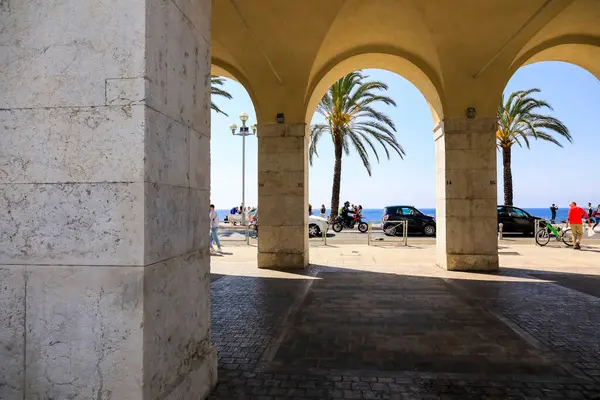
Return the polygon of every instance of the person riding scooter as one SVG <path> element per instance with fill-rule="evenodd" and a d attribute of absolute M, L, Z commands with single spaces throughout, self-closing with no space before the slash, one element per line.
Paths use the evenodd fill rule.
<path fill-rule="evenodd" d="M 349 225 L 351 221 L 350 213 L 354 213 L 350 210 L 350 205 L 349 201 L 347 201 L 344 203 L 344 207 L 342 209 L 340 214 L 343 220 L 345 225 Z"/>

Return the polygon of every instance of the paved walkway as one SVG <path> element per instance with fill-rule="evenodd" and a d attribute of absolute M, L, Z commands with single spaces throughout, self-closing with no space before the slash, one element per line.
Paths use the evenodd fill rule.
<path fill-rule="evenodd" d="M 495 274 L 452 273 L 434 267 L 435 251 L 433 246 L 385 247 L 339 245 L 311 249 L 312 268 L 291 272 L 260 270 L 255 267 L 256 249 L 252 247 L 231 247 L 230 254 L 212 258 L 213 339 L 219 352 L 219 382 L 211 399 L 451 399 L 600 399 L 600 247 L 581 252 L 560 247 L 500 246 L 502 271 Z"/>

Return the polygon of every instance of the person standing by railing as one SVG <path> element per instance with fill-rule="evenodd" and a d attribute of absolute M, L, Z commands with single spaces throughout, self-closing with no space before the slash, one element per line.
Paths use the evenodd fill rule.
<path fill-rule="evenodd" d="M 558 208 L 554 202 L 550 208 L 551 214 L 551 224 L 554 224 L 555 222 L 558 209 Z"/>

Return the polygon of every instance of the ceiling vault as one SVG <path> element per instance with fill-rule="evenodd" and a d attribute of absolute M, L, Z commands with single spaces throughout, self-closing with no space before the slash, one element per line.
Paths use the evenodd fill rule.
<path fill-rule="evenodd" d="M 254 32 L 250 27 L 237 6 L 235 0 L 229 0 L 241 20 L 246 28 L 250 33 L 256 45 L 266 61 L 279 83 L 279 84 L 283 85 L 283 81 L 282 79 L 276 70 L 269 57 L 264 49 L 259 42 Z"/>
<path fill-rule="evenodd" d="M 472 78 L 477 78 L 497 59 L 511 42 L 532 22 L 553 0 L 546 0 L 544 4 L 514 33 L 499 49 L 492 57 Z"/>

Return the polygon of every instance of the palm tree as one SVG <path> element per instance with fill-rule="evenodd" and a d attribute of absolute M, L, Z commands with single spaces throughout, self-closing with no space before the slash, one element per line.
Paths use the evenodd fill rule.
<path fill-rule="evenodd" d="M 331 207 L 332 217 L 338 214 L 341 177 L 342 158 L 343 154 L 349 155 L 351 146 L 357 151 L 370 177 L 371 175 L 371 164 L 369 160 L 368 147 L 372 151 L 379 163 L 379 157 L 374 142 L 381 144 L 389 160 L 390 158 L 390 148 L 402 158 L 405 153 L 395 136 L 396 129 L 394 124 L 388 116 L 374 109 L 375 105 L 379 103 L 396 106 L 395 102 L 390 98 L 376 92 L 388 90 L 387 84 L 376 81 L 365 81 L 368 77 L 358 70 L 345 76 L 335 82 L 324 96 L 317 107 L 316 112 L 325 118 L 325 123 L 321 123 L 311 126 L 309 152 L 309 161 L 312 166 L 314 156 L 318 157 L 317 146 L 319 139 L 325 134 L 329 135 L 333 141 L 335 158 L 332 192 Z"/>
<path fill-rule="evenodd" d="M 232 99 L 232 95 L 220 87 L 225 83 L 224 78 L 217 76 L 211 75 L 211 109 L 226 116 L 229 116 L 225 112 L 220 109 L 212 100 L 213 96 L 219 96 L 224 97 L 228 99 Z"/>
<path fill-rule="evenodd" d="M 513 206 L 513 184 L 511 166 L 511 156 L 512 146 L 517 143 L 521 148 L 524 144 L 530 150 L 530 138 L 539 139 L 553 143 L 563 148 L 561 143 L 552 136 L 552 132 L 556 133 L 572 143 L 572 138 L 567 127 L 559 120 L 548 115 L 538 114 L 540 109 L 554 110 L 547 102 L 534 98 L 532 94 L 539 93 L 540 89 L 535 88 L 513 92 L 505 102 L 503 94 L 497 112 L 498 124 L 498 129 L 496 133 L 498 148 L 502 151 L 503 161 L 504 187 L 504 204 Z"/>

